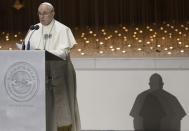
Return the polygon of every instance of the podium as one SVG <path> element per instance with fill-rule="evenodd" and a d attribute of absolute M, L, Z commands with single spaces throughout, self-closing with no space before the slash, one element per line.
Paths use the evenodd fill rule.
<path fill-rule="evenodd" d="M 45 112 L 50 109 L 46 109 L 46 103 L 49 103 L 46 100 L 46 87 L 49 71 L 49 63 L 54 63 L 52 62 L 58 61 L 65 62 L 65 61 L 45 51 L 41 50 L 19 51 L 7 51 L 3 50 L 5 51 L 0 51 L 0 65 L 1 69 L 0 74 L 0 80 L 1 84 L 0 91 L 0 131 L 47 131 L 47 126 L 48 126 L 47 122 L 48 118 Z"/>

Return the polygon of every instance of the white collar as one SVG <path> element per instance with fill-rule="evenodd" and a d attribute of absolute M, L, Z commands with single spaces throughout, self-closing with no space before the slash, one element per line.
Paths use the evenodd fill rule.
<path fill-rule="evenodd" d="M 42 25 L 42 35 L 47 34 L 49 35 L 49 33 L 50 35 L 54 26 L 55 20 L 53 19 L 50 24 L 46 26 Z"/>
<path fill-rule="evenodd" d="M 42 27 L 45 31 L 48 31 L 52 29 L 54 25 L 55 21 L 54 19 L 53 19 L 50 24 L 45 26 L 43 24 Z"/>

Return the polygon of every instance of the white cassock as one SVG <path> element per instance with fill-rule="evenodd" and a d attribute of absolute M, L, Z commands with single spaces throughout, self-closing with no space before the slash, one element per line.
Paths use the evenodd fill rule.
<path fill-rule="evenodd" d="M 76 95 L 76 82 L 75 71 L 72 64 L 70 60 L 67 60 L 67 63 L 63 62 L 58 63 L 60 62 L 53 61 L 50 65 L 51 74 L 50 74 L 53 79 L 47 80 L 48 81 L 46 93 L 48 97 L 46 98 L 53 103 L 49 104 L 46 105 L 51 108 L 53 109 L 49 112 L 49 114 L 53 114 L 50 118 L 54 119 L 48 123 L 52 123 L 52 126 L 47 124 L 48 128 L 48 131 L 56 131 L 58 126 L 59 127 L 70 125 L 71 123 L 72 127 L 71 131 L 79 131 L 80 129 L 80 121 Z M 70 29 L 66 26 L 55 20 L 51 20 L 53 21 L 47 26 L 42 26 L 42 23 L 38 23 L 39 27 L 39 29 L 34 31 L 30 31 L 26 37 L 25 39 L 25 43 L 26 47 L 29 39 L 30 37 L 30 43 L 31 49 L 37 49 L 46 50 L 55 55 L 65 60 L 67 55 L 76 42 L 72 33 Z"/>
<path fill-rule="evenodd" d="M 69 53 L 69 49 L 71 49 L 76 43 L 75 39 L 70 29 L 71 28 L 69 28 L 61 23 L 53 19 L 51 23 L 50 24 L 46 26 L 42 26 L 42 24 L 40 23 L 36 24 L 39 25 L 39 29 L 34 31 L 30 31 L 26 37 L 25 40 L 25 44 L 27 45 L 29 39 L 30 38 L 30 42 L 31 49 L 37 49 L 46 50 L 55 55 L 63 59 L 67 59 L 66 58 L 67 53 Z M 33 32 L 32 36 L 31 34 Z"/>

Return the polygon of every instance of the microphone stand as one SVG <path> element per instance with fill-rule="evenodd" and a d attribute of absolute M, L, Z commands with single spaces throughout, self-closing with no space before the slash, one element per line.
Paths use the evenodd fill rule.
<path fill-rule="evenodd" d="M 25 39 L 29 32 L 30 32 L 31 28 L 31 26 L 28 30 L 26 35 L 22 43 L 22 50 L 25 50 Z"/>
<path fill-rule="evenodd" d="M 34 32 L 39 29 L 39 25 L 34 25 L 29 28 L 32 30 L 33 30 L 28 40 L 27 47 L 26 45 L 26 50 L 30 50 L 30 40 Z"/>
<path fill-rule="evenodd" d="M 31 34 L 28 40 L 27 47 L 26 45 L 26 50 L 30 50 L 30 41 L 31 37 L 35 31 L 35 29 L 34 29 Z"/>

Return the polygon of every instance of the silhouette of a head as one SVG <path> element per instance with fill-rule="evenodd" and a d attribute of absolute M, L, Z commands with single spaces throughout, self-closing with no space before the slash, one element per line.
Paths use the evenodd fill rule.
<path fill-rule="evenodd" d="M 151 75 L 149 84 L 151 89 L 155 90 L 158 89 L 162 89 L 164 84 L 162 80 L 162 77 L 157 73 L 155 73 Z"/>

